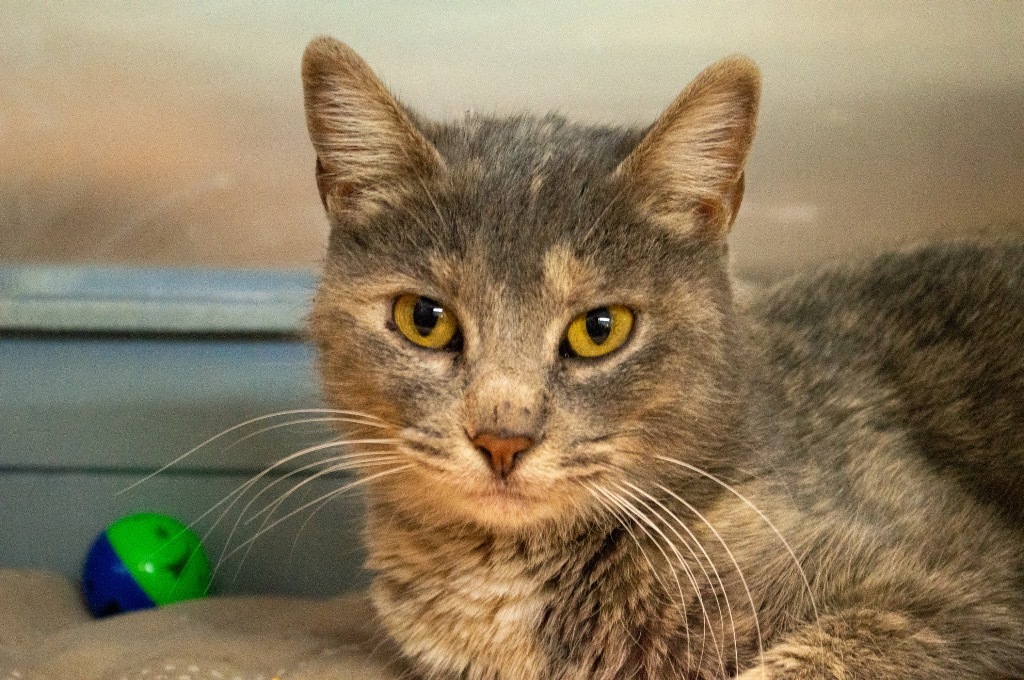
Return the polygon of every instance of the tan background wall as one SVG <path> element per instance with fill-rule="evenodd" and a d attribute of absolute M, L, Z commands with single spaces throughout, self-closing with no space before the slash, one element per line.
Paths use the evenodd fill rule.
<path fill-rule="evenodd" d="M 430 116 L 455 115 L 470 107 L 487 112 L 554 109 L 595 122 L 647 123 L 703 65 L 732 52 L 744 52 L 759 61 L 766 77 L 762 124 L 749 169 L 747 201 L 735 228 L 734 251 L 740 272 L 771 275 L 811 262 L 936 236 L 1024 230 L 1024 2 L 987 0 L 911 2 L 584 2 L 323 2 L 282 0 L 275 2 L 80 3 L 4 2 L 0 14 L 0 262 L 100 262 L 185 265 L 313 267 L 320 257 L 327 233 L 312 179 L 313 156 L 306 140 L 297 70 L 303 46 L 314 34 L 330 33 L 353 44 L 403 98 Z"/>

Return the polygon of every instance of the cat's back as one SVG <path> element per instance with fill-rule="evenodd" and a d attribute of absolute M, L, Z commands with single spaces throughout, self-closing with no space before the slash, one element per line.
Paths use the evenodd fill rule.
<path fill-rule="evenodd" d="M 810 439 L 829 436 L 827 430 L 853 418 L 862 419 L 864 429 L 902 432 L 912 448 L 908 455 L 922 455 L 937 472 L 954 475 L 976 499 L 1015 519 L 1024 519 L 1024 371 L 1024 242 L 942 244 L 880 256 L 859 265 L 828 269 L 781 284 L 753 301 L 748 310 L 765 329 L 766 358 L 798 435 Z"/>

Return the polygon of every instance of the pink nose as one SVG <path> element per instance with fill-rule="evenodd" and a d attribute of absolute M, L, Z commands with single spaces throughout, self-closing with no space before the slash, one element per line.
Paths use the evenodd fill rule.
<path fill-rule="evenodd" d="M 504 479 L 511 473 L 518 455 L 535 444 L 532 439 L 524 436 L 504 437 L 486 432 L 474 436 L 471 441 L 486 458 L 493 471 L 499 478 Z"/>

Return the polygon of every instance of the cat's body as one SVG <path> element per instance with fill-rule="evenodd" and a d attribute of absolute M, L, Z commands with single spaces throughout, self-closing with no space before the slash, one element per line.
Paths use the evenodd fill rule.
<path fill-rule="evenodd" d="M 742 196 L 742 164 L 753 133 L 757 72 L 744 60 L 731 60 L 709 70 L 646 132 L 571 125 L 557 118 L 475 119 L 447 126 L 419 122 L 397 104 L 356 55 L 333 40 L 313 42 L 304 63 L 310 131 L 318 154 L 318 182 L 333 225 L 331 251 L 312 320 L 330 401 L 380 418 L 396 442 L 396 463 L 371 481 L 367 532 L 376 604 L 387 629 L 424 677 L 455 678 L 979 678 L 1024 676 L 1024 552 L 1022 544 L 1024 457 L 1024 245 L 950 246 L 891 256 L 787 284 L 745 305 L 733 302 L 723 240 Z"/>
<path fill-rule="evenodd" d="M 894 644 L 884 675 L 876 667 L 853 673 L 868 654 L 884 657 L 887 649 L 846 649 L 849 677 L 973 677 L 994 677 L 1000 662 L 1019 670 L 1024 662 L 1021 493 L 1024 470 L 1024 401 L 1024 369 L 1014 347 L 1024 347 L 1024 246 L 949 246 L 884 257 L 865 265 L 789 282 L 755 301 L 743 319 L 754 331 L 743 362 L 746 375 L 758 378 L 747 398 L 755 427 L 740 471 L 720 473 L 785 535 L 808 577 L 819 615 L 873 610 Z M 674 603 L 665 601 L 663 585 L 645 574 L 648 558 L 657 564 L 670 589 L 677 588 L 671 569 L 642 526 L 632 528 L 647 552 L 646 558 L 616 522 L 571 536 L 505 537 L 421 527 L 380 500 L 367 534 L 380 574 L 375 590 L 390 628 L 416 642 L 409 651 L 457 668 L 500 667 L 507 678 L 641 677 L 685 677 L 685 637 Z M 725 659 L 708 647 L 702 661 L 709 678 L 734 665 L 732 622 L 742 631 L 738 649 L 746 666 L 760 655 L 747 593 L 731 560 L 737 559 L 756 605 L 766 651 L 815 615 L 802 578 L 785 546 L 755 510 L 725 489 L 701 511 L 733 553 L 696 516 L 661 496 L 689 525 L 711 557 L 699 560 L 679 546 L 705 588 L 710 585 L 701 568 L 715 563 L 733 613 L 705 644 L 725 645 Z M 715 626 L 725 599 L 704 592 Z M 706 635 L 698 618 L 692 622 L 694 657 Z M 674 530 L 661 523 L 660 530 L 681 544 Z M 1001 637 L 1006 648 L 992 647 L 989 636 Z M 623 607 L 628 596 L 637 599 L 632 612 Z M 832 677 L 812 669 L 805 677 Z M 688 608 L 701 612 L 695 597 Z M 792 654 L 813 659 L 804 649 Z M 979 664 L 991 656 L 992 669 Z"/>

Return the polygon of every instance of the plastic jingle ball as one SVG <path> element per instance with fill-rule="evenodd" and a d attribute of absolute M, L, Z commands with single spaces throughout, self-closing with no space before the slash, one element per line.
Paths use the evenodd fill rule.
<path fill-rule="evenodd" d="M 166 515 L 146 512 L 129 515 L 112 523 L 95 540 L 89 550 L 83 566 L 82 585 L 87 607 L 97 617 L 149 608 L 201 597 L 207 594 L 212 577 L 210 562 L 197 535 L 182 523 Z"/>

